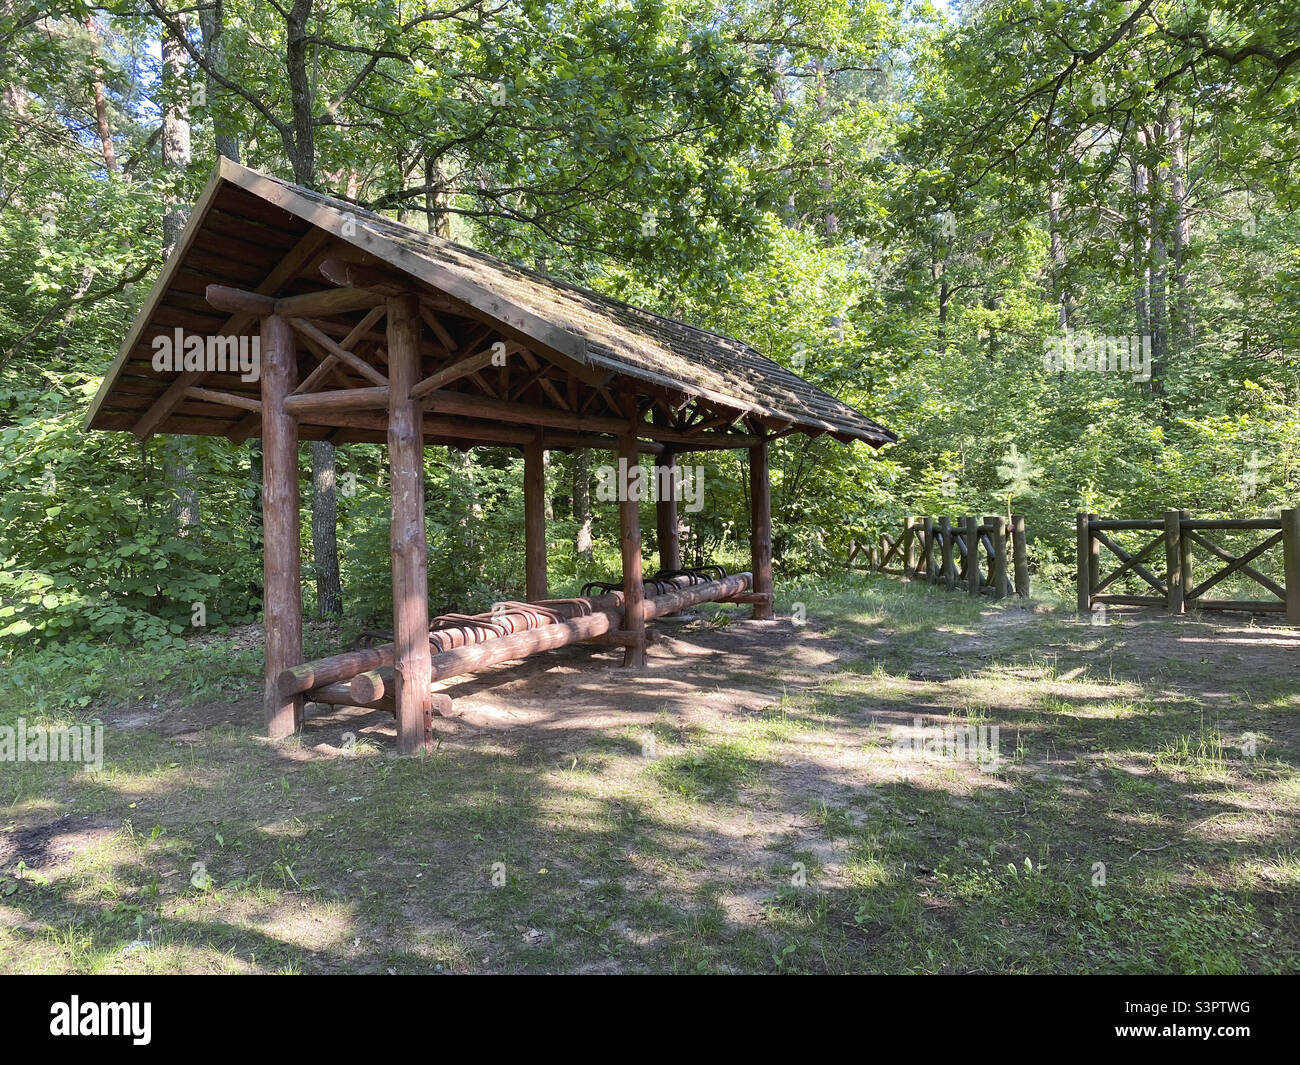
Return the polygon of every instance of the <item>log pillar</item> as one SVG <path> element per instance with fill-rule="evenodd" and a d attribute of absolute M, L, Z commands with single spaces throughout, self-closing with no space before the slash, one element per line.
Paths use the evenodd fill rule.
<path fill-rule="evenodd" d="M 546 481 L 545 453 L 540 432 L 524 448 L 524 488 L 526 600 L 535 602 L 547 598 L 547 553 L 545 517 Z"/>
<path fill-rule="evenodd" d="M 763 443 L 749 449 L 749 460 L 751 508 L 751 567 L 753 575 L 753 589 L 756 594 L 769 596 L 767 601 L 754 602 L 752 616 L 755 620 L 773 620 L 774 608 L 772 600 L 773 586 L 771 523 L 771 496 L 768 445 Z"/>
<path fill-rule="evenodd" d="M 1166 553 L 1166 567 L 1167 583 L 1166 608 L 1169 613 L 1182 614 L 1185 610 L 1181 569 L 1182 557 L 1181 512 L 1177 510 L 1167 510 L 1164 515 L 1164 533 Z"/>
<path fill-rule="evenodd" d="M 1091 546 L 1093 539 L 1088 514 L 1080 512 L 1076 516 L 1076 569 L 1077 595 L 1076 610 L 1081 615 L 1091 614 L 1092 602 L 1092 587 L 1090 563 Z"/>
<path fill-rule="evenodd" d="M 992 577 L 995 599 L 1005 598 L 1009 593 L 1010 582 L 1008 575 L 1008 541 L 1006 525 L 1006 519 L 998 514 L 985 519 L 990 528 L 990 540 L 993 548 Z"/>
<path fill-rule="evenodd" d="M 646 660 L 646 628 L 644 590 L 642 568 L 642 549 L 638 492 L 632 475 L 638 464 L 638 445 L 635 414 L 636 408 L 634 397 L 629 397 L 628 406 L 632 422 L 627 431 L 620 436 L 618 452 L 620 470 L 618 483 L 619 495 L 620 539 L 623 579 L 624 611 L 623 627 L 629 638 L 625 651 L 624 667 L 644 667 Z"/>
<path fill-rule="evenodd" d="M 1287 621 L 1293 625 L 1300 624 L 1300 509 L 1281 509 L 1280 516 L 1284 562 L 1285 604 Z"/>
<path fill-rule="evenodd" d="M 388 299 L 387 322 L 390 392 L 387 439 L 390 465 L 391 501 L 390 539 L 393 589 L 395 696 L 399 754 L 414 754 L 427 744 L 426 721 L 430 705 L 430 646 L 428 637 L 427 548 L 424 501 L 424 457 L 421 401 L 410 397 L 411 387 L 420 380 L 419 334 L 421 326 L 415 297 L 406 295 Z"/>
<path fill-rule="evenodd" d="M 282 671 L 302 663 L 302 618 L 300 560 L 298 436 L 296 419 L 284 410 L 284 400 L 297 386 L 296 343 L 293 331 L 285 319 L 271 314 L 262 320 L 260 342 L 263 462 L 262 500 L 264 547 L 264 618 L 266 678 L 264 700 L 266 731 L 271 740 L 291 736 L 302 716 L 303 695 L 281 695 L 278 678 Z"/>
<path fill-rule="evenodd" d="M 655 479 L 658 492 L 656 507 L 659 566 L 661 571 L 678 571 L 681 567 L 678 514 L 678 469 L 676 452 L 666 449 L 658 459 L 659 476 Z"/>
<path fill-rule="evenodd" d="M 1015 591 L 1018 596 L 1028 599 L 1030 592 L 1030 580 L 1027 550 L 1026 523 L 1024 515 L 1013 515 L 1012 521 L 1013 565 L 1014 569 Z"/>
<path fill-rule="evenodd" d="M 978 529 L 979 525 L 978 519 L 972 515 L 965 515 L 963 519 L 967 549 L 967 591 L 969 596 L 980 596 L 983 579 L 982 566 L 980 561 L 981 543 Z"/>

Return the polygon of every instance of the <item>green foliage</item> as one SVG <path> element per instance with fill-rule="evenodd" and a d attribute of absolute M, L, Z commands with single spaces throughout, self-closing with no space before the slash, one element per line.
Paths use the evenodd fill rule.
<path fill-rule="evenodd" d="M 1004 0 L 948 5 L 751 0 L 723 9 L 689 0 L 423 7 L 423 16 L 366 0 L 310 3 L 306 139 L 296 124 L 284 13 L 248 0 L 226 0 L 220 80 L 205 77 L 202 35 L 191 25 L 188 79 L 165 93 L 157 62 L 160 30 L 178 28 L 179 4 L 101 6 L 9 4 L 0 18 L 0 145 L 7 163 L 0 187 L 0 645 L 89 638 L 165 647 L 193 634 L 194 603 L 203 603 L 209 628 L 256 620 L 260 597 L 260 531 L 253 455 L 222 440 L 195 440 L 187 455 L 199 524 L 185 526 L 165 442 L 82 430 L 80 420 L 158 264 L 166 202 L 192 202 L 210 168 L 217 136 L 234 138 L 248 164 L 338 192 L 493 253 L 740 338 L 896 431 L 901 443 L 882 450 L 795 435 L 772 446 L 774 547 L 781 579 L 829 573 L 848 550 L 912 513 L 1025 513 L 1039 574 L 1066 572 L 1075 511 L 1149 517 L 1175 505 L 1206 515 L 1269 513 L 1295 502 L 1300 466 L 1300 222 L 1296 217 L 1296 9 L 1281 2 L 1046 4 Z M 517 453 L 487 448 L 466 457 L 429 449 L 427 502 L 432 608 L 474 611 L 522 592 L 521 468 Z M 354 474 L 356 492 L 340 494 L 338 526 L 346 609 L 355 621 L 386 627 L 389 614 L 387 471 L 381 446 L 340 448 L 339 475 Z M 705 509 L 687 515 L 686 559 L 746 565 L 749 491 L 742 455 L 691 456 L 705 469 Z M 551 454 L 550 584 L 557 595 L 618 571 L 614 508 L 595 505 L 595 559 L 574 558 L 570 455 Z M 1065 322 L 1074 336 L 1153 335 L 1153 377 L 1048 369 L 1043 353 Z M 169 167 L 157 150 L 160 107 L 189 99 L 195 163 Z M 110 169 L 98 137 L 92 85 L 100 78 L 117 162 Z M 647 563 L 653 565 L 653 510 L 646 506 Z"/>

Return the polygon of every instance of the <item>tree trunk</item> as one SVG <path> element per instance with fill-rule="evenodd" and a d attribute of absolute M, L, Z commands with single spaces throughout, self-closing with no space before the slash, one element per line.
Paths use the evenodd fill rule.
<path fill-rule="evenodd" d="M 249 538 L 250 550 L 254 557 L 261 556 L 264 544 L 264 525 L 262 497 L 263 483 L 263 447 L 260 437 L 255 437 L 248 442 L 249 471 L 253 489 L 253 499 L 251 508 Z M 262 579 L 262 571 L 258 567 L 248 589 L 251 611 L 255 614 L 262 606 L 264 591 Z"/>
<path fill-rule="evenodd" d="M 308 23 L 311 17 L 313 0 L 295 0 L 287 15 L 287 43 L 286 54 L 287 76 L 291 96 L 293 142 L 291 156 L 295 183 L 314 188 L 315 161 L 314 152 L 313 92 L 307 66 L 308 50 Z"/>
<path fill-rule="evenodd" d="M 479 523 L 482 517 L 482 510 L 479 500 L 473 464 L 472 454 L 449 446 L 447 450 L 450 466 L 463 483 L 453 486 L 452 498 L 448 501 L 457 529 L 457 556 L 465 560 L 465 571 L 481 578 L 484 573 L 480 551 L 481 544 Z"/>
<path fill-rule="evenodd" d="M 1171 101 L 1168 106 L 1165 138 L 1170 148 L 1170 197 L 1172 213 L 1172 258 L 1173 266 L 1170 352 L 1175 355 L 1186 354 L 1194 334 L 1193 312 L 1186 261 L 1190 243 L 1190 217 L 1188 211 L 1188 191 L 1186 148 L 1183 140 L 1179 107 L 1177 101 Z"/>
<path fill-rule="evenodd" d="M 583 448 L 574 451 L 572 481 L 573 517 L 576 524 L 575 537 L 575 554 L 584 561 L 591 561 L 593 556 L 591 499 L 590 495 L 591 457 L 591 449 Z"/>
<path fill-rule="evenodd" d="M 1158 394 L 1163 392 L 1164 371 L 1167 364 L 1168 346 L 1168 317 L 1167 278 L 1168 250 L 1166 240 L 1168 209 L 1168 183 L 1165 176 L 1164 158 L 1166 147 L 1163 136 L 1164 126 L 1163 121 L 1157 125 L 1152 137 L 1156 165 L 1151 169 L 1149 222 L 1151 255 L 1150 264 L 1151 376 L 1150 385 L 1152 392 Z"/>
<path fill-rule="evenodd" d="M 165 168 L 183 176 L 191 161 L 191 137 L 186 80 L 187 65 L 184 47 L 165 28 L 162 33 L 163 83 L 163 108 L 161 138 L 161 151 Z M 173 517 L 178 535 L 186 536 L 200 521 L 198 492 L 193 467 L 193 448 L 184 437 L 168 437 L 164 444 L 164 476 L 173 493 Z M 183 232 L 187 217 L 184 197 L 170 192 L 164 204 L 163 226 L 164 256 L 171 255 Z"/>
<path fill-rule="evenodd" d="M 1068 296 L 1065 290 L 1064 275 L 1066 261 L 1065 242 L 1061 227 L 1061 210 L 1062 196 L 1059 178 L 1054 174 L 1049 187 L 1050 259 L 1051 266 L 1050 287 L 1050 296 L 1057 306 L 1058 328 L 1065 330 L 1069 328 L 1070 312 Z"/>
<path fill-rule="evenodd" d="M 1132 193 L 1134 205 L 1132 252 L 1132 266 L 1134 281 L 1134 302 L 1136 331 L 1140 337 L 1150 335 L 1149 303 L 1149 219 L 1146 208 L 1147 190 L 1147 170 L 1144 160 L 1146 145 L 1145 135 L 1140 131 L 1136 135 L 1137 146 L 1132 162 Z"/>
<path fill-rule="evenodd" d="M 199 21 L 204 51 L 212 68 L 224 75 L 226 71 L 225 51 L 222 37 L 224 30 L 224 0 L 213 0 L 199 9 Z M 212 117 L 215 147 L 218 154 L 236 162 L 240 160 L 238 140 L 236 136 L 225 129 L 224 125 L 227 108 L 222 101 L 224 90 L 209 74 L 205 74 L 205 84 L 208 112 Z"/>
<path fill-rule="evenodd" d="M 118 166 L 110 126 L 99 45 L 99 35 L 93 16 L 87 14 L 84 23 L 89 39 L 92 80 L 91 86 L 97 130 L 106 169 L 110 173 L 116 173 Z"/>
<path fill-rule="evenodd" d="M 169 170 L 185 171 L 191 161 L 191 134 L 186 82 L 187 66 L 185 48 L 164 29 L 162 36 L 163 78 L 164 101 L 161 136 L 161 148 L 164 165 Z M 169 255 L 179 240 L 187 219 L 184 197 L 169 193 L 165 202 L 163 221 L 164 255 Z"/>
<path fill-rule="evenodd" d="M 548 523 L 553 521 L 555 517 L 552 496 L 550 491 L 551 455 L 550 451 L 542 451 L 543 486 L 543 506 L 545 519 Z"/>
<path fill-rule="evenodd" d="M 318 617 L 342 614 L 341 584 L 336 534 L 337 530 L 337 510 L 336 457 L 333 445 L 324 441 L 312 441 L 312 458 L 313 497 L 312 506 L 312 534 Z"/>
<path fill-rule="evenodd" d="M 949 288 L 945 276 L 948 247 L 946 243 L 943 258 L 939 256 L 938 238 L 932 235 L 931 240 L 931 273 L 938 290 L 938 307 L 937 348 L 940 355 L 946 354 L 947 342 L 948 305 L 950 297 Z"/>
<path fill-rule="evenodd" d="M 312 16 L 313 0 L 295 0 L 286 18 L 287 36 L 286 57 L 287 77 L 291 97 L 293 142 L 290 154 L 295 183 L 308 187 L 315 187 L 314 118 L 314 96 L 312 79 L 308 70 L 309 42 L 308 24 Z M 328 489 L 313 491 L 312 523 L 317 603 L 322 613 L 342 613 L 337 536 L 337 501 L 334 490 L 335 450 L 332 444 L 323 441 L 312 443 L 312 477 L 314 486 L 330 485 Z"/>

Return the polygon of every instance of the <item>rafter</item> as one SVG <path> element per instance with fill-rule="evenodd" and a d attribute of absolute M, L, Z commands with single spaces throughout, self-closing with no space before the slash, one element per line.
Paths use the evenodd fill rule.
<path fill-rule="evenodd" d="M 255 290 L 260 295 L 272 295 L 290 281 L 299 276 L 305 266 L 332 239 L 331 234 L 313 227 L 280 261 Z M 148 439 L 171 414 L 182 400 L 186 389 L 200 384 L 207 376 L 206 371 L 185 371 L 180 374 L 138 421 L 131 431 L 141 440 Z M 253 318 L 246 314 L 233 314 L 218 332 L 219 336 L 238 336 L 252 324 Z"/>

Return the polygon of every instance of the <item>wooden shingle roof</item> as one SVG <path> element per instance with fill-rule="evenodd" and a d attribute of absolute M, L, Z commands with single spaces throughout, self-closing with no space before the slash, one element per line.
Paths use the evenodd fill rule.
<path fill-rule="evenodd" d="M 246 330 L 250 325 L 210 308 L 202 296 L 208 284 L 217 283 L 283 297 L 319 289 L 327 284 L 316 272 L 325 256 L 351 252 L 358 260 L 405 276 L 423 293 L 479 324 L 487 323 L 537 356 L 581 374 L 588 383 L 619 381 L 619 387 L 690 398 L 767 426 L 861 440 L 877 447 L 897 439 L 887 429 L 741 342 L 518 267 L 342 201 L 223 160 L 194 209 L 187 228 L 132 327 L 86 418 L 88 428 L 138 430 L 146 414 L 148 431 L 243 438 L 258 431 L 255 416 L 186 397 L 179 402 L 163 399 L 173 382 L 150 365 L 153 337 L 179 329 L 208 334 Z M 215 383 L 230 391 L 256 395 L 256 388 L 228 378 Z M 304 426 L 303 437 L 330 435 Z"/>

